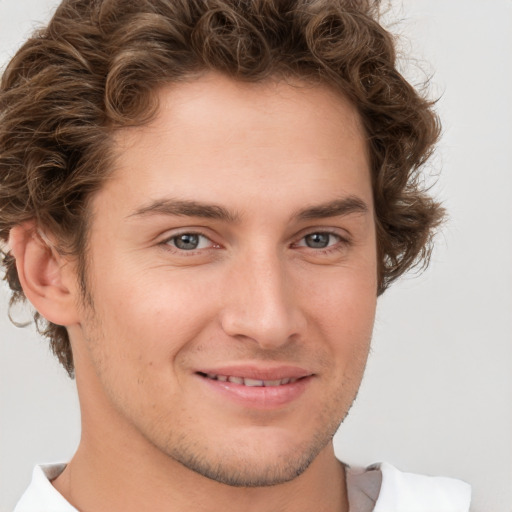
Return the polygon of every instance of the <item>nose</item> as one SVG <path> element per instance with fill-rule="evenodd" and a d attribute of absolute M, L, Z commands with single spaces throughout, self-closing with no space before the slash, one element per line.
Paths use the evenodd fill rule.
<path fill-rule="evenodd" d="M 253 340 L 263 349 L 269 350 L 277 348 L 302 335 L 306 324 L 305 318 L 298 303 L 298 294 L 287 272 L 286 265 L 277 255 L 264 255 L 260 254 L 243 259 L 239 264 L 230 274 L 225 285 L 224 306 L 221 312 L 221 324 L 225 333 L 233 337 Z"/>

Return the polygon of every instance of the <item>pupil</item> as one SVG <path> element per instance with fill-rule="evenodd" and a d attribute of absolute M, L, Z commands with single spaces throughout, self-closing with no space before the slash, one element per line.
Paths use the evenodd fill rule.
<path fill-rule="evenodd" d="M 175 240 L 175 244 L 177 248 L 185 250 L 191 250 L 196 249 L 199 243 L 199 236 L 195 234 L 183 234 L 178 236 Z"/>
<path fill-rule="evenodd" d="M 308 247 L 313 248 L 323 248 L 327 247 L 329 243 L 329 239 L 330 235 L 326 233 L 314 233 L 306 236 L 306 243 Z"/>

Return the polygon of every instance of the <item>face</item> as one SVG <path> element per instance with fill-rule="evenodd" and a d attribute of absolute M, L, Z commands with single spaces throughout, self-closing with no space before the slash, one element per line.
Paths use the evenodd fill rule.
<path fill-rule="evenodd" d="M 376 250 L 372 197 L 367 150 L 357 114 L 346 100 L 325 87 L 282 83 L 242 84 L 214 74 L 192 82 L 169 86 L 159 91 L 159 114 L 148 126 L 126 129 L 115 136 L 116 167 L 111 178 L 93 199 L 87 277 L 92 306 L 82 305 L 80 322 L 70 328 L 85 423 L 93 416 L 95 428 L 112 429 L 112 423 L 134 443 L 147 444 L 166 457 L 212 479 L 232 485 L 256 486 L 288 481 L 302 472 L 329 444 L 357 393 L 368 353 L 376 302 Z"/>

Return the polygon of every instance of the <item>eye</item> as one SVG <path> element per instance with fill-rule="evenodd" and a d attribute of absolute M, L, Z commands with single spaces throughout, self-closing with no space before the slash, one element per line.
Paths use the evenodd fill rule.
<path fill-rule="evenodd" d="M 190 251 L 207 248 L 212 246 L 213 244 L 206 236 L 196 233 L 181 233 L 170 238 L 165 242 L 167 245 L 171 245 L 180 250 L 186 251 Z"/>
<path fill-rule="evenodd" d="M 305 235 L 297 245 L 300 246 L 305 246 L 314 249 L 324 249 L 334 245 L 341 241 L 341 237 L 332 233 L 326 232 L 316 232 Z"/>

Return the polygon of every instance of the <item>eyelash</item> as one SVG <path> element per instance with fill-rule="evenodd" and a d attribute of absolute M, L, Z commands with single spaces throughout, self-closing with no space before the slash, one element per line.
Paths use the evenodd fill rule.
<path fill-rule="evenodd" d="M 339 232 L 327 229 L 317 229 L 303 234 L 298 241 L 290 245 L 293 247 L 303 247 L 312 251 L 316 254 L 329 254 L 345 250 L 351 244 L 351 240 L 346 236 L 339 235 Z M 183 231 L 165 239 L 160 244 L 165 250 L 174 252 L 187 257 L 193 256 L 206 250 L 217 249 L 222 246 L 212 241 L 210 237 L 200 232 L 194 231 Z M 179 248 L 175 245 L 175 241 L 184 235 L 195 236 L 209 241 L 209 247 L 201 247 L 188 250 Z M 336 242 L 323 248 L 313 248 L 301 243 L 308 237 L 313 235 L 327 235 L 336 238 Z"/>
<path fill-rule="evenodd" d="M 350 239 L 348 237 L 340 235 L 340 233 L 332 230 L 326 229 L 321 230 L 316 230 L 306 233 L 299 239 L 299 243 L 305 240 L 308 236 L 315 235 L 327 235 L 336 239 L 336 242 L 324 248 L 312 248 L 305 245 L 299 245 L 296 243 L 293 245 L 300 247 L 305 247 L 312 250 L 317 254 L 329 254 L 345 250 L 351 243 Z"/>
<path fill-rule="evenodd" d="M 208 236 L 196 231 L 183 231 L 183 232 L 175 234 L 167 238 L 160 243 L 166 250 L 170 250 L 175 251 L 181 254 L 186 254 L 189 256 L 196 254 L 199 251 L 203 251 L 207 249 L 219 248 L 221 246 L 214 243 Z M 181 237 L 186 236 L 184 235 L 195 236 L 209 241 L 211 245 L 208 247 L 202 247 L 188 250 L 179 248 L 173 243 Z"/>

